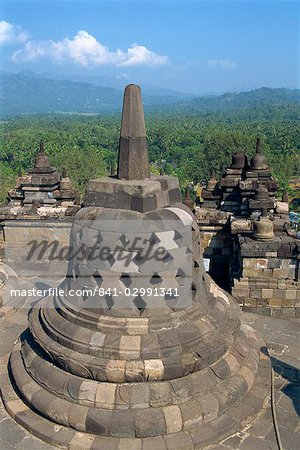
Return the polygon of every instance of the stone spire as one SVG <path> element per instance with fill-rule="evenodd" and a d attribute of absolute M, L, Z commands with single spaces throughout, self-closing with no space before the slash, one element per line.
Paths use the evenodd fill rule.
<path fill-rule="evenodd" d="M 125 88 L 123 104 L 122 121 L 119 148 L 118 177 L 120 179 L 131 180 L 143 180 L 150 177 L 149 161 L 148 156 L 148 149 L 146 139 L 146 134 L 144 116 L 140 87 L 131 83 Z"/>
<path fill-rule="evenodd" d="M 34 168 L 39 169 L 49 169 L 51 166 L 50 161 L 48 157 L 45 152 L 44 146 L 44 142 L 42 141 L 40 141 L 40 146 L 35 160 L 35 164 Z"/>
<path fill-rule="evenodd" d="M 256 153 L 262 153 L 261 146 L 261 142 L 259 136 L 256 141 Z"/>

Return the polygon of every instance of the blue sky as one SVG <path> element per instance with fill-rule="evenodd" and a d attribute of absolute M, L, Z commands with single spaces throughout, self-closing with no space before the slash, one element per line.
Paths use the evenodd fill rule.
<path fill-rule="evenodd" d="M 10 0 L 1 2 L 0 44 L 1 70 L 16 72 L 27 69 L 39 72 L 53 71 L 66 74 L 72 74 L 126 77 L 128 81 L 175 89 L 184 92 L 200 93 L 253 88 L 264 86 L 277 87 L 299 87 L 300 73 L 300 3 L 296 1 L 211 1 L 116 1 L 62 0 L 58 1 L 40 0 Z"/>

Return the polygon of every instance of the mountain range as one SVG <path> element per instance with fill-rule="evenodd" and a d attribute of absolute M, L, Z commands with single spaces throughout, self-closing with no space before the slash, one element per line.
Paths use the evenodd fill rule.
<path fill-rule="evenodd" d="M 124 79 L 112 79 L 108 77 L 99 77 L 95 79 L 74 76 L 72 80 L 49 74 L 38 75 L 30 71 L 24 71 L 17 74 L 0 72 L 0 102 L 1 118 L 6 119 L 26 114 L 47 113 L 94 114 L 116 113 L 120 112 L 123 94 L 122 90 L 129 80 Z M 246 92 L 231 92 L 220 95 L 211 95 L 195 96 L 167 89 L 144 86 L 143 91 L 143 103 L 146 111 L 191 114 L 197 114 L 206 112 L 250 110 L 254 108 L 261 108 L 272 107 L 279 108 L 283 105 L 300 106 L 300 89 L 272 88 L 261 88 Z"/>

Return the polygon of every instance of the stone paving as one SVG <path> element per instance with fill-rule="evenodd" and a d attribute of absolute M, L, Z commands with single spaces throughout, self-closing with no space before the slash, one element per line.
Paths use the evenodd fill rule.
<path fill-rule="evenodd" d="M 282 443 L 284 450 L 298 450 L 300 441 L 300 344 L 300 319 L 280 319 L 247 313 L 242 313 L 243 321 L 257 330 L 264 338 L 270 353 L 274 374 L 276 412 Z M 209 447 L 214 450 L 226 450 L 230 449 L 249 450 L 277 449 L 278 447 L 274 430 L 273 418 L 269 400 L 268 405 L 251 424 L 246 425 L 244 429 L 216 445 Z M 55 448 L 43 442 L 31 435 L 21 427 L 6 413 L 1 402 L 0 409 L 0 450 L 19 449 L 38 449 L 45 450 Z M 5 361 L 5 355 L 9 352 L 20 333 L 26 327 L 27 319 L 27 310 L 21 310 L 11 317 L 0 322 L 0 337 L 1 341 L 0 356 L 1 365 L 4 370 Z M 161 450 L 158 445 L 157 450 Z"/>

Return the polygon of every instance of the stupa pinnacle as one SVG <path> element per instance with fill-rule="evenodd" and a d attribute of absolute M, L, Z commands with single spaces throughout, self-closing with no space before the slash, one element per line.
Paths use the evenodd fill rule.
<path fill-rule="evenodd" d="M 146 134 L 143 107 L 140 87 L 131 83 L 125 88 L 122 115 L 122 121 L 119 146 L 119 154 L 118 179 L 134 180 L 143 180 L 150 177 L 148 154 L 148 149 L 146 139 Z"/>

